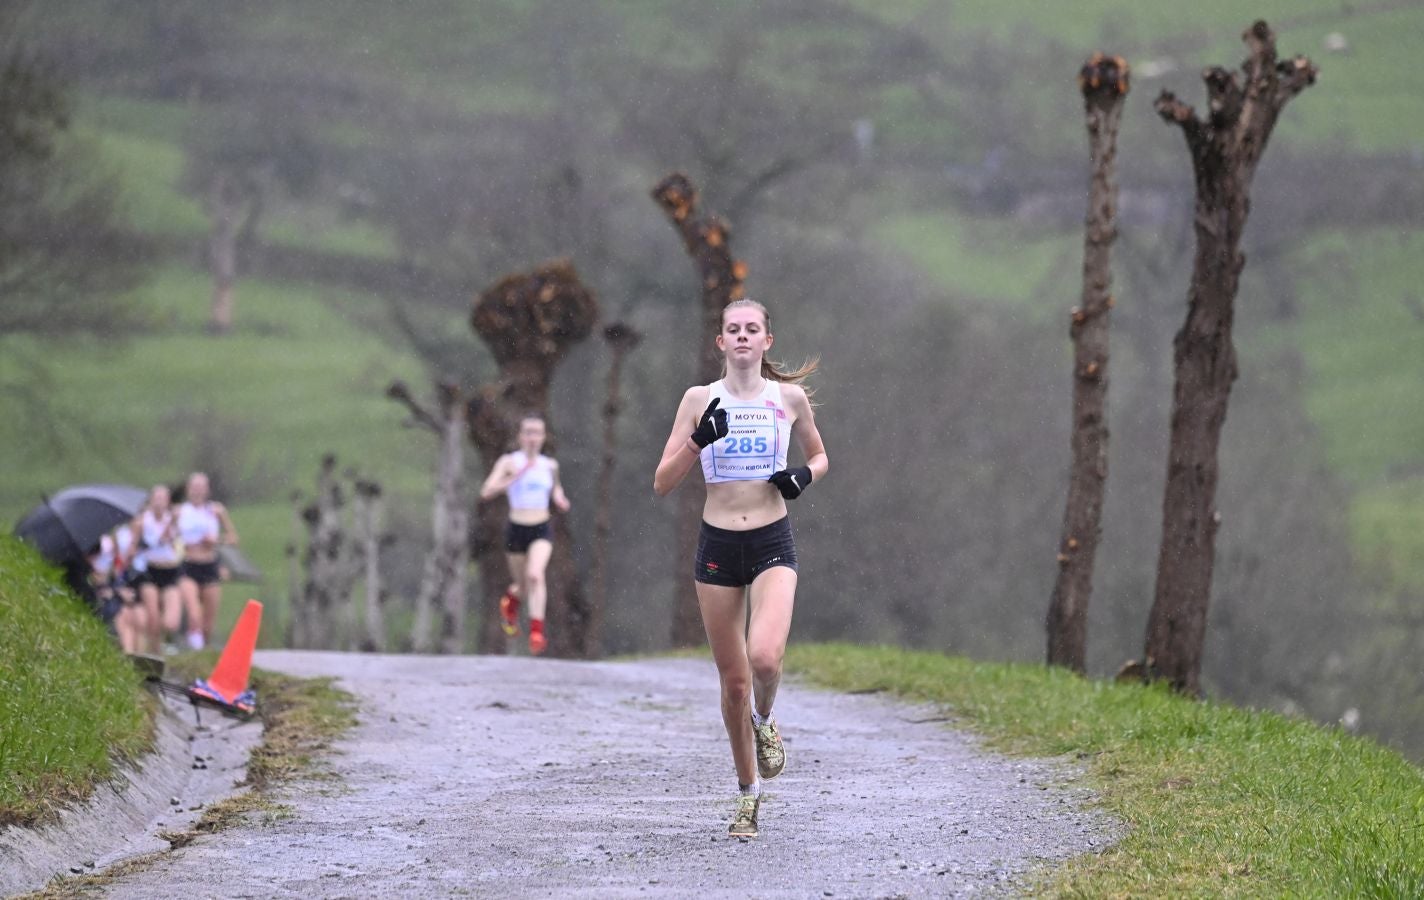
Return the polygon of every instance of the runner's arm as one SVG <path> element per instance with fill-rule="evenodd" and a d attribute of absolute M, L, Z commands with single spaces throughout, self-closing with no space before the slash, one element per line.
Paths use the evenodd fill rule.
<path fill-rule="evenodd" d="M 806 459 L 806 465 L 811 470 L 813 483 L 821 481 L 828 472 L 829 466 L 828 457 L 820 433 L 815 423 L 813 409 L 802 387 L 794 385 L 784 385 L 782 389 L 787 398 L 787 404 L 796 415 L 791 431 Z"/>
<path fill-rule="evenodd" d="M 237 532 L 224 504 L 214 503 L 214 512 L 218 516 L 221 528 L 219 543 L 230 545 L 237 545 L 239 541 Z"/>
<path fill-rule="evenodd" d="M 706 404 L 709 391 L 706 386 L 694 386 L 686 391 L 678 407 L 673 426 L 654 477 L 654 493 L 664 497 L 676 487 L 699 460 L 700 449 L 691 441 L 691 434 L 695 427 L 698 413 Z"/>
<path fill-rule="evenodd" d="M 560 468 L 556 460 L 552 465 L 553 483 L 553 488 L 551 494 L 551 498 L 556 509 L 565 513 L 569 511 L 571 505 L 561 483 L 560 474 Z"/>
<path fill-rule="evenodd" d="M 509 455 L 505 454 L 498 459 L 480 489 L 479 494 L 480 501 L 489 501 L 504 491 L 517 478 L 517 473 L 513 473 Z"/>

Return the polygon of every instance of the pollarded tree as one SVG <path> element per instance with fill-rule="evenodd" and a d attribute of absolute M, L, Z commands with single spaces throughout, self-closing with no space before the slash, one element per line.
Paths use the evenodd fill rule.
<path fill-rule="evenodd" d="M 1100 535 L 1104 490 L 1107 477 L 1108 428 L 1106 422 L 1107 369 L 1109 345 L 1109 317 L 1112 306 L 1110 256 L 1116 233 L 1117 188 L 1114 171 L 1119 120 L 1129 87 L 1128 66 L 1122 58 L 1096 54 L 1087 61 L 1078 78 L 1083 95 L 1092 167 L 1085 235 L 1081 304 L 1071 311 L 1070 333 L 1074 344 L 1072 463 L 1058 556 L 1059 570 L 1047 619 L 1047 662 L 1082 672 L 1086 669 L 1087 611 L 1092 589 L 1093 564 Z"/>
<path fill-rule="evenodd" d="M 549 394 L 554 370 L 572 345 L 587 338 L 598 316 L 597 300 L 579 279 L 571 263 L 561 259 L 503 279 L 478 296 L 471 315 L 472 327 L 489 347 L 499 367 L 499 380 L 481 387 L 470 402 L 469 433 L 487 471 L 512 445 L 520 418 L 534 412 L 549 420 Z M 548 571 L 549 653 L 565 657 L 587 657 L 588 611 L 571 553 L 572 538 L 565 516 L 556 516 L 554 548 Z M 486 652 L 499 652 L 505 646 L 495 602 L 507 583 L 507 567 L 501 545 L 492 536 L 501 533 L 505 507 L 502 500 L 479 505 L 476 533 L 485 539 L 476 546 L 485 611 L 480 647 Z"/>
<path fill-rule="evenodd" d="M 747 266 L 733 257 L 730 246 L 730 227 L 716 215 L 698 212 L 698 190 L 683 173 L 671 173 L 653 188 L 652 196 L 664 210 L 682 238 L 686 250 L 695 265 L 701 287 L 696 378 L 701 383 L 710 383 L 721 376 L 721 360 L 711 349 L 710 338 L 720 330 L 722 312 L 727 304 L 743 297 Z M 705 638 L 695 590 L 689 579 L 678 579 L 671 636 L 674 647 L 698 646 Z M 689 568 L 695 551 L 704 494 L 683 485 L 679 498 L 676 527 L 677 560 L 681 571 Z"/>
<path fill-rule="evenodd" d="M 1196 244 L 1186 320 L 1174 339 L 1175 370 L 1162 531 L 1154 601 L 1147 629 L 1145 663 L 1148 674 L 1168 680 L 1178 691 L 1197 695 L 1214 561 L 1215 536 L 1221 518 L 1215 506 L 1219 445 L 1231 388 L 1238 372 L 1232 333 L 1234 303 L 1245 262 L 1241 242 L 1249 210 L 1252 179 L 1284 105 L 1314 82 L 1318 70 L 1305 56 L 1278 61 L 1274 34 L 1264 21 L 1257 21 L 1242 35 L 1250 53 L 1239 73 L 1213 66 L 1203 73 L 1209 99 L 1206 117 L 1165 90 L 1154 104 L 1161 118 L 1182 128 L 1191 156 L 1196 190 L 1194 221 Z"/>

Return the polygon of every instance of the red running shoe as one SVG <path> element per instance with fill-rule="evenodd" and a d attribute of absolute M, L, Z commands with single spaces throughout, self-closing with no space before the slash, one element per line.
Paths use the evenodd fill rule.
<path fill-rule="evenodd" d="M 543 653 L 547 646 L 547 640 L 544 633 L 543 622 L 539 620 L 531 620 L 529 639 L 529 647 L 531 655 L 539 655 Z"/>
<path fill-rule="evenodd" d="M 508 636 L 516 636 L 519 632 L 519 598 L 508 591 L 500 597 L 499 604 L 503 630 Z"/>

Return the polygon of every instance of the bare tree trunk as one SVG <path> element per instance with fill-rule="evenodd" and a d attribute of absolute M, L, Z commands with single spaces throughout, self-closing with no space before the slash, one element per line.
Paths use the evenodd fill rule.
<path fill-rule="evenodd" d="M 1098 52 L 1086 64 L 1079 75 L 1093 166 L 1086 223 L 1081 303 L 1071 311 L 1070 334 L 1074 344 L 1072 462 L 1058 557 L 1059 569 L 1047 617 L 1047 662 L 1082 672 L 1086 669 L 1086 625 L 1096 550 L 1100 537 L 1109 432 L 1106 422 L 1106 403 L 1111 297 L 1111 246 L 1115 238 L 1117 188 L 1114 178 L 1116 143 L 1122 107 L 1129 88 L 1127 63 L 1120 57 L 1107 57 Z"/>
<path fill-rule="evenodd" d="M 387 396 L 405 405 L 411 413 L 410 424 L 426 428 L 440 438 L 435 492 L 432 505 L 432 548 L 426 559 L 420 588 L 417 595 L 410 645 L 414 652 L 422 653 L 437 649 L 445 654 L 464 652 L 465 622 L 468 602 L 469 526 L 468 504 L 464 484 L 464 441 L 467 424 L 468 406 L 460 390 L 452 384 L 438 385 L 439 414 L 433 414 L 420 406 L 403 382 L 394 382 L 387 388 Z M 438 634 L 431 633 L 438 616 Z"/>
<path fill-rule="evenodd" d="M 365 566 L 364 608 L 362 618 L 364 637 L 357 648 L 366 652 L 384 652 L 386 648 L 386 631 L 381 603 L 383 594 L 380 566 L 381 486 L 375 482 L 361 481 L 356 484 L 358 530 L 362 542 L 361 551 Z"/>
<path fill-rule="evenodd" d="M 742 297 L 747 270 L 745 263 L 734 259 L 730 247 L 730 227 L 715 215 L 698 216 L 698 190 L 685 175 L 673 172 L 653 187 L 652 194 L 678 230 L 697 269 L 702 288 L 701 299 L 702 328 L 698 336 L 697 383 L 709 383 L 721 376 L 720 361 L 712 351 L 710 339 L 720 331 L 722 311 L 727 304 Z M 705 491 L 704 486 L 685 483 L 680 487 L 676 528 L 676 593 L 671 637 L 674 647 L 699 646 L 705 638 L 691 573 Z"/>
<path fill-rule="evenodd" d="M 589 579 L 589 622 L 587 631 L 588 659 L 602 654 L 602 633 L 607 604 L 608 545 L 612 527 L 613 489 L 617 455 L 617 421 L 622 409 L 620 387 L 625 356 L 642 340 L 642 335 L 630 325 L 619 322 L 605 327 L 604 336 L 612 354 L 607 380 L 603 417 L 604 428 L 601 460 L 595 495 L 595 529 L 593 559 Z"/>
<path fill-rule="evenodd" d="M 237 272 L 238 237 L 241 230 L 241 196 L 231 176 L 220 170 L 214 176 L 210 187 L 208 208 L 211 224 L 208 245 L 208 259 L 213 288 L 210 306 L 209 331 L 218 334 L 227 333 L 232 328 L 234 308 L 234 289 Z"/>
<path fill-rule="evenodd" d="M 1145 666 L 1148 675 L 1168 680 L 1176 690 L 1192 695 L 1200 694 L 1199 680 L 1214 560 L 1214 540 L 1220 517 L 1214 503 L 1218 472 L 1218 446 L 1237 365 L 1232 336 L 1234 301 L 1245 259 L 1239 248 L 1249 209 L 1251 180 L 1278 117 L 1287 102 L 1314 82 L 1317 68 L 1301 55 L 1288 62 L 1277 61 L 1274 35 L 1264 21 L 1257 21 L 1242 36 L 1251 53 L 1238 74 L 1216 66 L 1204 72 L 1210 112 L 1206 118 L 1165 90 L 1154 104 L 1161 118 L 1183 129 L 1192 160 L 1196 186 L 1195 219 L 1196 249 L 1186 320 L 1174 341 L 1175 378 L 1171 416 L 1168 468 L 1163 507 L 1163 527 L 1154 601 L 1146 633 Z"/>
<path fill-rule="evenodd" d="M 532 272 L 506 277 L 477 297 L 470 320 L 475 331 L 488 344 L 500 368 L 500 381 L 483 387 L 472 402 L 468 419 L 470 436 L 479 451 L 486 470 L 511 447 L 520 417 L 534 411 L 549 423 L 548 395 L 554 369 L 572 344 L 587 337 L 599 313 L 595 296 L 582 285 L 572 265 L 562 260 L 543 265 Z M 587 622 L 572 553 L 572 536 L 565 522 L 556 519 L 554 549 L 549 568 L 547 617 L 548 654 L 558 656 L 582 655 L 587 643 L 582 631 Z M 485 622 L 480 643 L 482 652 L 502 653 L 507 647 L 498 622 L 497 599 L 508 582 L 502 539 L 502 500 L 480 505 L 480 568 Z"/>

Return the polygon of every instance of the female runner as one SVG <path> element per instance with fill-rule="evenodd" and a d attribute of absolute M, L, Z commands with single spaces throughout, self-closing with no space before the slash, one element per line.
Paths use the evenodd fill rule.
<path fill-rule="evenodd" d="M 817 366 L 815 360 L 792 372 L 763 357 L 774 343 L 766 308 L 752 300 L 739 300 L 725 306 L 716 345 L 724 357 L 724 377 L 711 384 L 689 388 L 683 396 L 653 483 L 659 497 L 670 493 L 699 461 L 707 489 L 694 573 L 699 606 L 721 683 L 721 708 L 740 788 L 738 808 L 728 834 L 745 838 L 756 837 L 762 779 L 774 778 L 785 766 L 785 750 L 772 714 L 791 622 L 797 575 L 797 554 L 785 504 L 828 473 L 828 460 L 806 391 L 800 384 Z M 787 468 L 787 445 L 794 435 L 807 465 Z"/>
<path fill-rule="evenodd" d="M 552 552 L 553 532 L 549 504 L 561 512 L 568 512 L 571 505 L 561 485 L 557 461 L 541 453 L 546 437 L 546 426 L 541 416 L 530 414 L 520 421 L 518 435 L 519 449 L 499 457 L 479 491 L 480 500 L 488 501 L 505 491 L 509 502 L 509 520 L 506 527 L 505 546 L 512 583 L 499 603 L 505 631 L 512 636 L 518 633 L 520 596 L 527 600 L 529 612 L 529 650 L 536 656 L 547 647 L 544 620 L 547 600 L 546 571 Z"/>
<path fill-rule="evenodd" d="M 151 489 L 144 508 L 130 525 L 139 538 L 142 549 L 133 562 L 140 600 L 145 611 L 148 645 L 152 652 L 159 652 L 168 636 L 175 635 L 180 631 L 184 611 L 179 584 L 181 572 L 181 553 L 177 545 L 177 522 L 169 488 L 160 484 Z M 186 611 L 191 621 L 199 614 L 196 599 Z"/>
<path fill-rule="evenodd" d="M 209 643 L 221 599 L 221 581 L 218 558 L 218 544 L 237 544 L 238 536 L 224 505 L 211 500 L 209 479 L 203 472 L 191 473 L 186 485 L 184 502 L 179 507 L 176 520 L 178 534 L 185 546 L 180 583 L 185 609 L 189 611 L 188 642 L 191 649 L 201 649 Z"/>

